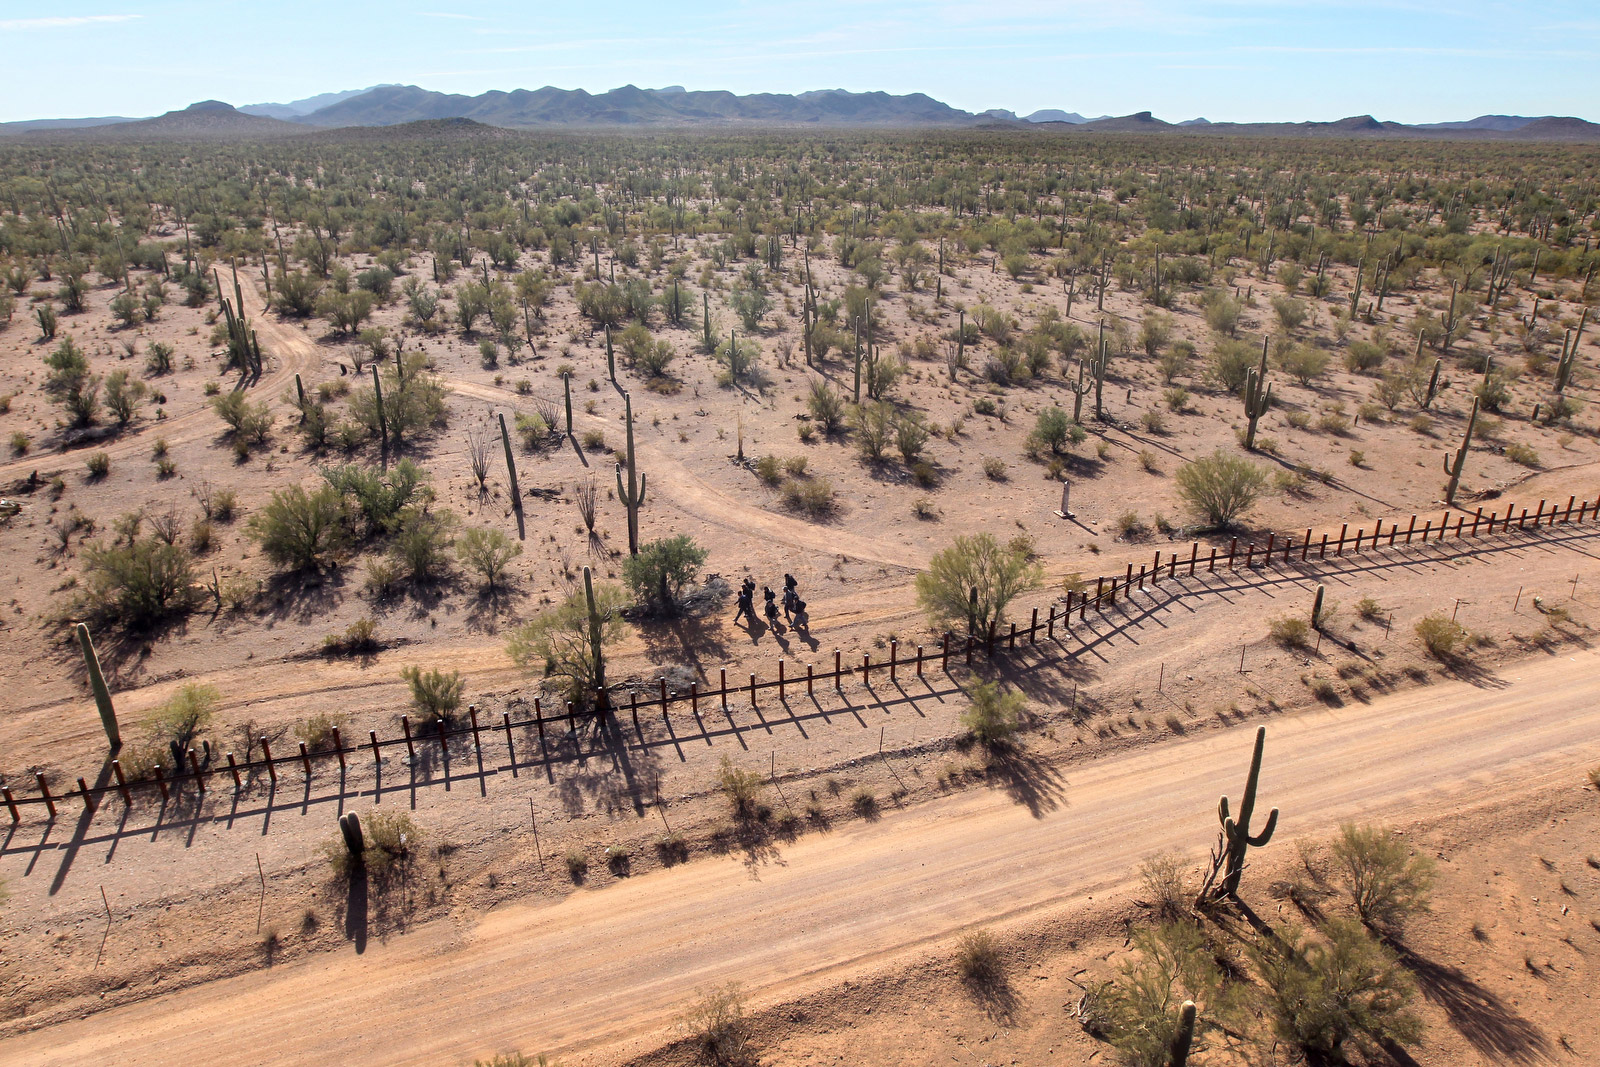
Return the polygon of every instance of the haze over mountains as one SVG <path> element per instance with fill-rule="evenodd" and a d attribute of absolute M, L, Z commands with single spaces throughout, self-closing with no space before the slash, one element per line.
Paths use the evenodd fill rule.
<path fill-rule="evenodd" d="M 678 85 L 648 90 L 629 85 L 598 94 L 548 87 L 535 90 L 491 91 L 475 96 L 436 92 L 409 85 L 387 84 L 361 89 L 326 93 L 287 103 L 262 103 L 236 108 L 218 101 L 206 101 L 150 119 L 104 118 L 43 120 L 0 124 L 0 137 L 138 140 L 285 137 L 338 128 L 403 126 L 411 123 L 456 120 L 509 129 L 722 127 L 767 128 L 1049 128 L 1061 131 L 1214 134 L 1307 137 L 1389 137 L 1514 140 L 1600 141 L 1600 125 L 1573 117 L 1485 115 L 1472 119 L 1408 125 L 1361 115 L 1332 122 L 1266 123 L 1210 122 L 1202 117 L 1170 124 L 1147 113 L 1092 118 L 1060 109 L 1043 109 L 1022 117 L 1004 108 L 975 113 L 954 108 L 927 95 L 823 90 L 792 94 L 692 91 Z"/>

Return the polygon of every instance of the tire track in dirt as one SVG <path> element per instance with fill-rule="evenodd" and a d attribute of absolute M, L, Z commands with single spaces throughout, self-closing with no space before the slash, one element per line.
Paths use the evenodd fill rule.
<path fill-rule="evenodd" d="M 296 373 L 308 375 L 321 365 L 322 355 L 317 345 L 300 332 L 278 321 L 267 312 L 264 300 L 257 290 L 257 277 L 241 271 L 240 281 L 247 315 L 252 318 L 266 358 L 277 366 L 247 389 L 253 394 L 275 401 L 280 390 L 291 384 Z M 136 428 L 98 446 L 115 458 L 146 451 L 148 435 L 158 434 L 174 445 L 215 436 L 224 426 L 208 404 L 202 405 L 159 421 L 143 420 Z M 43 469 L 53 461 L 64 461 L 67 452 L 54 452 L 0 465 L 0 480 L 24 477 L 30 472 Z"/>
<path fill-rule="evenodd" d="M 1073 765 L 1070 779 L 1042 782 L 1056 802 L 1035 817 L 1001 792 L 967 793 L 803 840 L 762 864 L 706 860 L 637 877 L 551 905 L 511 905 L 468 925 L 441 921 L 357 953 L 327 956 L 205 985 L 0 1041 L 0 1061 L 49 1067 L 113 1059 L 127 1067 L 169 1063 L 191 1051 L 194 1032 L 215 1034 L 241 1062 L 322 1064 L 334 1043 L 350 1065 L 455 1063 L 509 1048 L 554 1052 L 597 1051 L 624 1039 L 660 1039 L 695 989 L 737 979 L 758 1005 L 792 998 L 889 961 L 908 961 L 972 926 L 1041 915 L 1126 884 L 1143 856 L 1171 847 L 1196 856 L 1216 834 L 1215 796 L 1238 788 L 1248 759 L 1249 731 L 1234 729 Z M 1284 812 L 1277 847 L 1297 836 L 1324 833 L 1346 818 L 1406 819 L 1465 809 L 1484 811 L 1531 792 L 1575 786 L 1596 755 L 1600 713 L 1600 650 L 1517 664 L 1501 689 L 1451 683 L 1381 698 L 1369 705 L 1281 717 L 1271 726 L 1262 778 L 1263 799 Z M 416 1010 L 419 982 L 428 988 L 428 1011 Z"/>

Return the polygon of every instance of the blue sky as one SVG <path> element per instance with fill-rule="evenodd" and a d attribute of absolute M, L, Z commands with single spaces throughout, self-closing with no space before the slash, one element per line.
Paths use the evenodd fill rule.
<path fill-rule="evenodd" d="M 22 3 L 0 0 L 0 120 L 116 114 L 146 116 L 212 97 L 242 106 L 394 81 L 460 93 L 554 85 L 598 92 L 623 84 L 783 92 L 822 88 L 922 92 L 967 110 L 1060 108 L 1092 115 L 1150 110 L 1167 120 L 1329 120 L 1362 112 L 1409 123 L 1464 118 L 1488 112 L 1577 115 L 1600 121 L 1600 10 L 1594 3 L 1402 2 L 1343 3 L 1302 0 L 954 0 L 926 3 L 862 0 L 656 2 L 477 3 L 468 7 L 431 0 L 410 4 L 241 0 Z"/>

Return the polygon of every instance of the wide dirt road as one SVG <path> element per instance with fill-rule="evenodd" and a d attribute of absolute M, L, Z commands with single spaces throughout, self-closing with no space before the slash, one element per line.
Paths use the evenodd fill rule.
<path fill-rule="evenodd" d="M 1128 880 L 1144 855 L 1174 846 L 1198 856 L 1216 833 L 1216 796 L 1241 789 L 1253 727 L 1244 726 L 1162 744 L 1072 768 L 1068 776 L 1035 783 L 1057 794 L 1058 804 L 1040 819 L 1001 792 L 978 791 L 808 838 L 778 855 L 748 861 L 707 860 L 631 880 L 603 891 L 576 893 L 557 906 L 508 908 L 470 926 L 439 922 L 384 944 L 200 987 L 0 1042 L 3 1063 L 165 1065 L 204 1055 L 242 1063 L 455 1064 L 498 1050 L 573 1051 L 664 1027 L 699 986 L 739 979 L 759 1002 L 834 981 L 858 966 L 944 938 L 967 925 L 1064 903 Z M 1285 717 L 1270 723 L 1260 802 L 1283 809 L 1274 849 L 1354 816 L 1397 818 L 1502 800 L 1561 782 L 1577 788 L 1583 768 L 1600 760 L 1600 651 L 1585 651 L 1517 665 L 1483 686 L 1447 682 L 1358 706 Z"/>

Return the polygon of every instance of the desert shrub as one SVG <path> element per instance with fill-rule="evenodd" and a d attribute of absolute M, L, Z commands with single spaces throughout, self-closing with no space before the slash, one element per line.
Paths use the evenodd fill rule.
<path fill-rule="evenodd" d="M 878 804 L 876 795 L 870 787 L 862 786 L 853 791 L 850 800 L 852 810 L 861 818 L 870 819 L 878 813 Z"/>
<path fill-rule="evenodd" d="M 1169 851 L 1147 857 L 1140 865 L 1141 886 L 1148 903 L 1156 917 L 1163 921 L 1177 921 L 1190 913 L 1193 896 L 1185 884 L 1183 861 L 1180 853 Z"/>
<path fill-rule="evenodd" d="M 1446 660 L 1454 654 L 1457 645 L 1465 635 L 1465 631 L 1441 612 L 1435 612 L 1426 616 L 1415 624 L 1414 631 L 1429 654 L 1440 660 Z"/>
<path fill-rule="evenodd" d="M 1235 999 L 1200 928 L 1190 923 L 1167 923 L 1135 930 L 1132 940 L 1136 955 L 1120 964 L 1116 978 L 1092 990 L 1095 1014 L 1106 1037 L 1127 1063 L 1141 1067 L 1165 1067 L 1179 1021 L 1178 1007 L 1185 999 L 1194 1001 L 1198 1008 L 1194 1048 L 1203 1048 L 1205 1034 L 1228 1024 L 1235 1010 Z"/>
<path fill-rule="evenodd" d="M 1003 621 L 1005 609 L 1018 594 L 1040 587 L 1043 569 L 1029 560 L 1026 553 L 1010 546 L 1002 546 L 992 534 L 982 532 L 971 536 L 958 536 L 952 545 L 933 556 L 927 569 L 917 575 L 915 581 L 919 603 L 936 625 L 956 625 L 968 621 L 981 633 Z M 969 591 L 975 588 L 977 592 L 976 614 L 969 621 Z"/>
<path fill-rule="evenodd" d="M 408 509 L 400 518 L 390 549 L 391 553 L 413 583 L 424 583 L 436 580 L 447 571 L 450 559 L 449 550 L 453 541 L 452 533 L 455 523 L 454 515 L 447 510 L 427 511 Z"/>
<path fill-rule="evenodd" d="M 894 432 L 896 417 L 895 409 L 888 402 L 879 401 L 856 406 L 852 412 L 851 422 L 858 446 L 864 458 L 873 462 L 881 461 L 885 455 Z"/>
<path fill-rule="evenodd" d="M 401 669 L 401 677 L 409 684 L 413 707 L 420 712 L 447 720 L 459 709 L 464 690 L 464 680 L 458 671 L 445 672 L 435 669 L 424 671 L 413 664 Z"/>
<path fill-rule="evenodd" d="M 783 503 L 792 510 L 801 512 L 814 519 L 821 519 L 831 515 L 836 505 L 834 491 L 830 482 L 823 478 L 789 479 L 783 484 L 781 492 Z"/>
<path fill-rule="evenodd" d="M 1211 372 L 1217 383 L 1230 393 L 1240 393 L 1244 387 L 1250 371 L 1257 366 L 1258 356 L 1256 347 L 1241 341 L 1223 341 L 1213 349 Z"/>
<path fill-rule="evenodd" d="M 486 586 L 492 590 L 498 588 L 511 562 L 522 554 L 523 548 L 520 543 L 512 541 L 503 530 L 474 527 L 466 531 L 456 540 L 454 549 L 457 560 L 482 578 Z"/>
<path fill-rule="evenodd" d="M 745 1020 L 743 998 L 736 982 L 701 993 L 696 1003 L 679 1018 L 678 1025 L 686 1034 L 704 1061 L 717 1067 L 752 1067 L 757 1062 L 748 1025 Z"/>
<path fill-rule="evenodd" d="M 1279 361 L 1281 368 L 1303 386 L 1307 386 L 1325 374 L 1330 360 L 1329 354 L 1323 350 L 1307 345 L 1295 345 L 1282 355 Z"/>
<path fill-rule="evenodd" d="M 1164 419 L 1160 411 L 1155 409 L 1148 409 L 1141 413 L 1140 422 L 1144 429 L 1153 434 L 1162 434 L 1166 431 Z"/>
<path fill-rule="evenodd" d="M 588 451 L 605 451 L 606 441 L 604 432 L 600 430 L 588 430 L 583 432 L 580 438 L 584 448 Z"/>
<path fill-rule="evenodd" d="M 13 432 L 10 437 L 10 447 L 14 455 L 21 456 L 27 454 L 32 441 L 25 432 L 19 430 Z"/>
<path fill-rule="evenodd" d="M 1530 446 L 1516 442 L 1506 444 L 1504 451 L 1506 458 L 1517 464 L 1536 469 L 1542 465 L 1538 452 Z"/>
<path fill-rule="evenodd" d="M 707 557 L 707 551 L 686 534 L 658 539 L 641 545 L 637 554 L 631 556 L 623 563 L 623 578 L 638 602 L 669 613 L 675 611 L 683 589 L 694 581 Z"/>
<path fill-rule="evenodd" d="M 1345 355 L 1346 369 L 1353 373 L 1365 373 L 1382 366 L 1387 357 L 1383 347 L 1370 341 L 1357 340 L 1350 342 Z"/>
<path fill-rule="evenodd" d="M 507 651 L 513 662 L 526 671 L 536 671 L 565 679 L 565 696 L 579 707 L 587 706 L 593 698 L 597 673 L 601 666 L 595 662 L 590 638 L 588 604 L 583 590 L 578 589 L 561 602 L 512 632 L 507 643 Z M 622 587 L 612 584 L 595 584 L 593 591 L 601 625 L 602 650 L 626 634 L 628 626 L 621 615 L 629 599 Z"/>
<path fill-rule="evenodd" d="M 185 683 L 165 702 L 148 715 L 143 723 L 149 739 L 163 747 L 175 743 L 180 751 L 186 751 L 197 738 L 206 731 L 221 700 L 221 692 L 213 685 L 198 683 Z"/>
<path fill-rule="evenodd" d="M 343 714 L 319 712 L 302 722 L 295 725 L 293 732 L 297 739 L 305 744 L 308 750 L 312 752 L 331 751 L 334 746 L 334 731 L 344 726 L 346 718 Z"/>
<path fill-rule="evenodd" d="M 362 654 L 376 651 L 380 646 L 376 636 L 377 626 L 374 620 L 369 617 L 364 617 L 353 622 L 342 634 L 329 634 L 324 638 L 323 647 L 324 652 L 335 655 L 346 654 Z"/>
<path fill-rule="evenodd" d="M 365 522 L 365 535 L 370 536 L 394 532 L 417 512 L 418 508 L 431 500 L 431 491 L 424 483 L 429 475 L 409 459 L 403 459 L 386 472 L 374 467 L 351 464 L 322 470 L 325 482 L 342 496 L 352 497 Z"/>
<path fill-rule="evenodd" d="M 996 747 L 1006 743 L 1021 725 L 1025 701 L 1020 693 L 1008 691 L 995 682 L 980 682 L 974 685 L 970 693 L 971 707 L 961 715 L 961 722 L 979 743 L 987 747 Z"/>
<path fill-rule="evenodd" d="M 938 508 L 932 499 L 924 496 L 913 501 L 912 508 L 913 514 L 918 518 L 924 520 L 935 520 L 939 514 Z"/>
<path fill-rule="evenodd" d="M 790 457 L 783 461 L 783 468 L 786 474 L 792 477 L 799 478 L 804 476 L 808 465 L 808 457 L 801 455 Z"/>
<path fill-rule="evenodd" d="M 843 398 L 824 380 L 819 380 L 813 383 L 807 399 L 807 408 L 811 416 L 821 427 L 824 434 L 831 435 L 837 432 L 843 425 L 845 418 L 845 406 Z"/>
<path fill-rule="evenodd" d="M 248 526 L 250 536 L 258 542 L 264 554 L 276 564 L 295 570 L 314 569 L 332 561 L 346 543 L 342 494 L 332 486 L 324 485 L 309 493 L 298 485 L 274 492 L 268 503 L 252 516 Z"/>
<path fill-rule="evenodd" d="M 1359 919 L 1370 928 L 1398 931 L 1412 915 L 1429 910 L 1429 897 L 1434 877 L 1434 864 L 1429 857 L 1413 851 L 1406 843 L 1381 826 L 1344 823 L 1331 848 L 1340 882 L 1349 896 Z"/>
<path fill-rule="evenodd" d="M 986 989 L 1001 984 L 1004 980 L 1004 970 L 1003 959 L 997 942 L 987 930 L 979 929 L 963 935 L 957 943 L 956 960 L 957 971 L 962 981 L 982 989 Z"/>
<path fill-rule="evenodd" d="M 1005 481 L 1007 468 L 1004 461 L 996 457 L 986 457 L 983 462 L 984 475 L 991 480 L 998 481 Z"/>
<path fill-rule="evenodd" d="M 104 451 L 97 451 L 86 458 L 85 463 L 89 477 L 96 480 L 105 478 L 109 473 L 111 462 L 109 454 Z"/>
<path fill-rule="evenodd" d="M 404 881 L 410 876 L 419 847 L 426 835 L 407 814 L 393 812 L 372 812 L 361 820 L 365 848 L 359 857 L 351 857 L 341 835 L 324 847 L 337 874 L 348 877 L 359 870 L 364 872 L 382 888 L 395 881 Z"/>
<path fill-rule="evenodd" d="M 929 427 L 925 419 L 919 412 L 908 411 L 897 414 L 894 425 L 895 446 L 905 464 L 915 467 L 918 463 L 930 435 Z"/>
<path fill-rule="evenodd" d="M 736 766 L 729 757 L 725 756 L 721 759 L 715 778 L 716 787 L 730 803 L 736 816 L 742 819 L 754 817 L 760 806 L 760 799 L 764 790 L 764 782 L 759 773 Z"/>
<path fill-rule="evenodd" d="M 1176 413 L 1184 413 L 1188 406 L 1190 395 L 1184 387 L 1173 387 L 1165 390 L 1163 394 L 1163 398 L 1169 409 Z"/>
<path fill-rule="evenodd" d="M 1266 483 L 1266 474 L 1261 467 L 1241 457 L 1229 454 L 1219 449 L 1210 455 L 1186 463 L 1179 467 L 1175 475 L 1179 495 L 1190 509 L 1214 527 L 1227 529 L 1250 512 Z"/>
<path fill-rule="evenodd" d="M 758 479 L 770 487 L 776 487 L 781 483 L 783 476 L 782 464 L 777 456 L 768 454 L 757 460 L 755 466 Z"/>
<path fill-rule="evenodd" d="M 1272 307 L 1282 329 L 1287 333 L 1292 333 L 1305 323 L 1309 313 L 1305 301 L 1289 296 L 1274 296 L 1271 301 Z"/>
<path fill-rule="evenodd" d="M 137 630 L 148 628 L 186 611 L 192 606 L 194 579 L 192 559 L 187 548 L 152 537 L 114 545 L 92 544 L 84 549 L 84 608 L 98 618 Z"/>
<path fill-rule="evenodd" d="M 1384 610 L 1379 602 L 1370 597 L 1364 597 L 1356 603 L 1356 611 L 1359 617 L 1367 621 L 1375 621 L 1383 616 Z"/>
<path fill-rule="evenodd" d="M 1269 621 L 1269 633 L 1272 639 L 1286 648 L 1297 649 L 1306 647 L 1309 642 L 1311 627 L 1307 620 L 1298 616 L 1289 616 Z"/>
<path fill-rule="evenodd" d="M 1416 992 L 1407 974 L 1387 949 L 1372 938 L 1358 922 L 1337 917 L 1324 924 L 1322 941 L 1311 941 L 1301 929 L 1279 926 L 1279 939 L 1260 942 L 1249 949 L 1262 977 L 1277 1036 L 1315 1062 L 1344 1062 L 1352 1049 L 1367 1055 L 1382 1055 L 1385 1044 L 1412 1045 L 1421 1037 L 1422 1023 L 1410 1008 Z"/>
<path fill-rule="evenodd" d="M 1149 528 L 1137 512 L 1129 509 L 1116 516 L 1112 524 L 1118 538 L 1132 541 L 1144 538 L 1149 533 Z"/>
<path fill-rule="evenodd" d="M 1052 454 L 1059 454 L 1068 441 L 1073 425 L 1066 412 L 1058 407 L 1051 406 L 1039 412 L 1032 432 L 1029 438 L 1030 447 L 1039 450 L 1047 447 Z"/>

